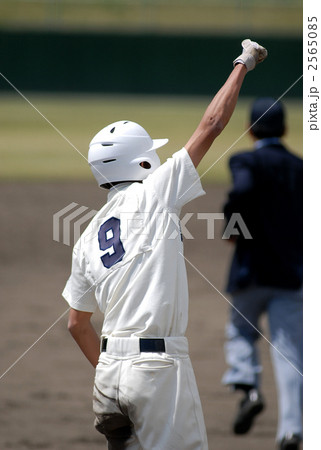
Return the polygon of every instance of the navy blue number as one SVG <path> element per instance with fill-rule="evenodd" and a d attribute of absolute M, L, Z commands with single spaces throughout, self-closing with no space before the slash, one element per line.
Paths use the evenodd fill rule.
<path fill-rule="evenodd" d="M 122 243 L 120 239 L 120 220 L 114 217 L 112 217 L 102 224 L 99 230 L 98 234 L 99 246 L 102 251 L 108 251 L 101 258 L 103 265 L 108 269 L 118 262 L 122 260 L 125 253 Z"/>

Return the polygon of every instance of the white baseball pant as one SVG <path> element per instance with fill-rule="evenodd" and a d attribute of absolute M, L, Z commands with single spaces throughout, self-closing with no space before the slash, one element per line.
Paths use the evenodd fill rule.
<path fill-rule="evenodd" d="M 141 339 L 137 337 L 108 337 L 103 341 L 106 350 L 101 353 L 95 376 L 93 408 L 96 416 L 95 425 L 98 430 L 105 435 L 108 441 L 109 449 L 114 450 L 122 449 L 139 450 L 207 450 L 208 446 L 202 409 L 192 365 L 188 353 L 188 345 L 186 337 L 171 337 L 156 340 L 165 346 L 165 351 L 153 351 L 153 346 L 143 338 L 144 348 L 141 352 Z"/>

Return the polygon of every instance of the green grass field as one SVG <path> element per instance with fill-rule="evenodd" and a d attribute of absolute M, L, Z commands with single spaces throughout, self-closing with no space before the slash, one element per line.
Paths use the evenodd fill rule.
<path fill-rule="evenodd" d="M 155 138 L 170 138 L 169 144 L 158 152 L 163 161 L 186 143 L 201 118 L 210 98 L 147 97 L 125 96 L 63 95 L 26 94 L 27 99 L 55 126 L 56 130 L 25 100 L 15 93 L 0 96 L 1 107 L 0 112 L 0 181 L 11 180 L 29 181 L 76 180 L 91 179 L 92 176 L 86 160 L 89 142 L 96 132 L 108 124 L 117 120 L 126 119 L 138 122 Z M 230 122 L 227 127 L 217 139 L 199 167 L 200 176 L 204 174 L 202 181 L 209 183 L 226 183 L 229 179 L 227 165 L 229 157 L 236 151 L 250 147 L 251 141 L 246 134 L 242 137 L 246 129 L 248 117 L 248 109 L 252 99 L 241 98 Z M 289 134 L 284 139 L 286 144 L 296 153 L 302 155 L 302 106 L 300 101 L 284 100 L 287 109 Z M 68 139 L 68 143 L 57 131 Z"/>
<path fill-rule="evenodd" d="M 302 3 L 298 0 L 178 0 L 49 0 L 45 1 L 33 0 L 0 0 L 0 27 L 7 27 L 30 29 L 86 30 L 127 31 L 180 32 L 196 33 L 231 34 L 247 32 L 254 35 L 266 34 L 292 35 L 302 34 Z"/>

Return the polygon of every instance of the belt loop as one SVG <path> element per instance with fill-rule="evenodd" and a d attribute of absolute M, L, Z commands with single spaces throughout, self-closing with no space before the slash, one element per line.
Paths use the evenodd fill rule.
<path fill-rule="evenodd" d="M 101 347 L 100 351 L 102 352 L 106 352 L 107 347 L 107 343 L 108 339 L 103 337 L 101 340 Z"/>

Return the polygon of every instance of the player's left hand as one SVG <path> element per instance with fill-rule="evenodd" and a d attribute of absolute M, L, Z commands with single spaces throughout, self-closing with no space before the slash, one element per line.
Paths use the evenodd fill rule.
<path fill-rule="evenodd" d="M 258 63 L 262 62 L 266 58 L 268 54 L 267 50 L 256 42 L 250 40 L 250 39 L 246 39 L 242 41 L 243 53 L 232 62 L 234 66 L 240 63 L 245 65 L 248 71 L 253 70 Z"/>

